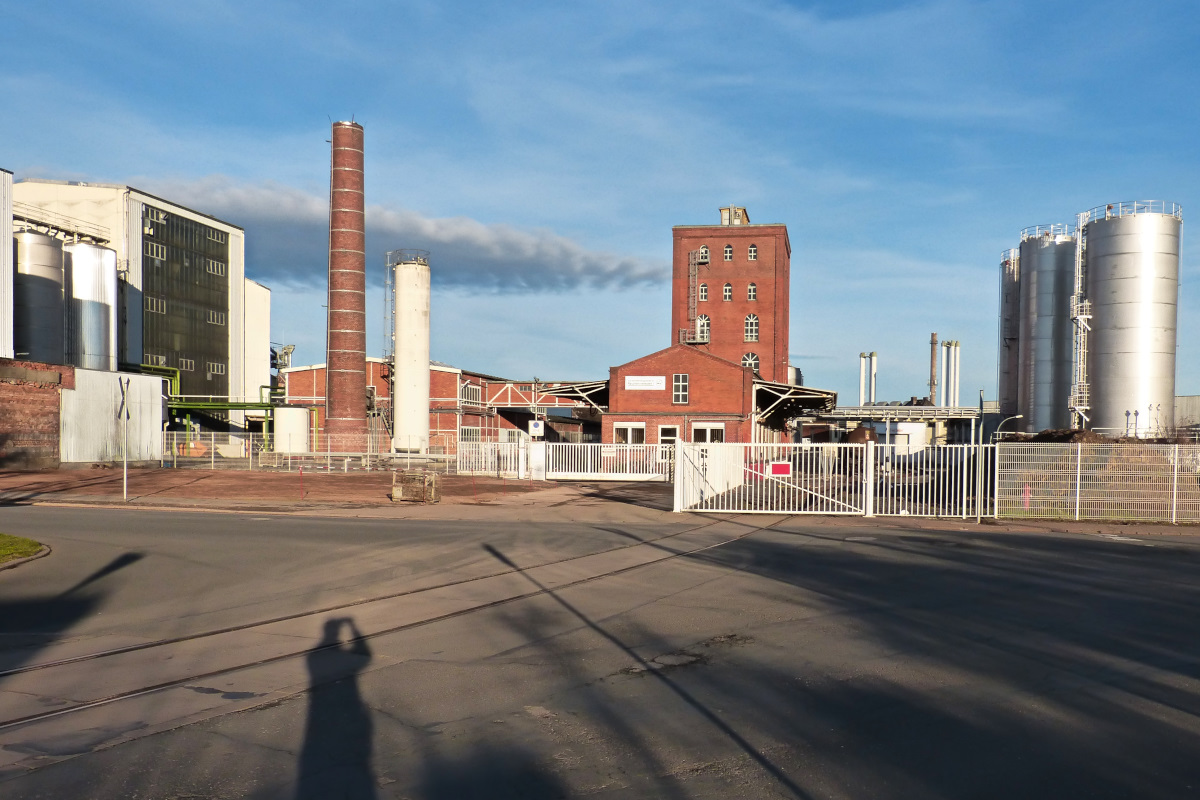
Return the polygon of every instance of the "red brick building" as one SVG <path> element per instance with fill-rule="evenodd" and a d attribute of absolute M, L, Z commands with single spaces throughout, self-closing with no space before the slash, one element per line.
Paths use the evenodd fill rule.
<path fill-rule="evenodd" d="M 613 368 L 602 394 L 608 406 L 603 418 L 602 439 L 605 443 L 668 444 L 677 440 L 712 442 L 775 442 L 789 439 L 789 421 L 835 405 L 836 393 L 794 385 L 788 361 L 790 310 L 790 242 L 785 224 L 752 225 L 744 207 L 722 208 L 720 225 L 674 226 L 670 347 Z M 602 396 L 594 383 L 550 390 L 562 396 Z"/>

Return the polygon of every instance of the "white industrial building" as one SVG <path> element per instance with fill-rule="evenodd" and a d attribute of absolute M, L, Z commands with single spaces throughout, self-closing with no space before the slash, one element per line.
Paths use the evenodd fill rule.
<path fill-rule="evenodd" d="M 244 232 L 240 227 L 126 185 L 27 179 L 13 183 L 6 173 L 6 187 L 11 184 L 12 224 L 15 229 L 41 232 L 68 241 L 82 237 L 115 251 L 120 285 L 118 362 L 135 369 L 140 365 L 179 370 L 178 394 L 200 400 L 250 403 L 259 401 L 270 382 L 270 289 L 244 277 Z M 256 412 L 234 411 L 226 415 L 235 426 Z M 11 314 L 12 295 L 6 295 L 0 314 Z M 11 337 L 11 321 L 2 328 Z M 4 353 L 13 356 L 10 340 Z"/>

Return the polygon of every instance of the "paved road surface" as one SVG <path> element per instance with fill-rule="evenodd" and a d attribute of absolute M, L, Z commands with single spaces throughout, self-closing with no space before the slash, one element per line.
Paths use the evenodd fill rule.
<path fill-rule="evenodd" d="M 886 522 L 692 516 L 582 525 L 548 513 L 539 521 L 490 523 L 13 508 L 0 511 L 0 528 L 51 543 L 54 555 L 0 575 L 0 671 L 377 598 L 382 599 L 195 641 L 0 678 L 0 719 L 53 710 L 214 667 L 214 675 L 73 714 L 0 729 L 0 798 L 668 798 L 780 797 L 821 798 L 1196 797 L 1200 791 L 1200 548 L 1192 538 L 1005 532 L 990 526 L 924 532 Z M 236 671 L 265 653 L 279 660 Z"/>

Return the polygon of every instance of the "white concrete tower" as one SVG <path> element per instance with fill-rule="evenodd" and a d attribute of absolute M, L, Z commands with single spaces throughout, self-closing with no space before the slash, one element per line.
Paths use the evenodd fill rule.
<path fill-rule="evenodd" d="M 428 250 L 397 250 L 387 253 L 388 268 L 392 270 L 395 289 L 394 325 L 393 424 L 393 449 L 399 452 L 426 453 L 429 445 L 430 369 L 430 277 Z"/>

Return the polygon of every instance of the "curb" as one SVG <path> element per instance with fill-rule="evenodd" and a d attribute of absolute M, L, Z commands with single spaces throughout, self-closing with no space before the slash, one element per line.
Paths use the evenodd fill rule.
<path fill-rule="evenodd" d="M 50 554 L 52 549 L 47 545 L 43 544 L 40 550 L 33 555 L 0 564 L 0 571 L 11 569 L 31 561 L 37 560 Z"/>

